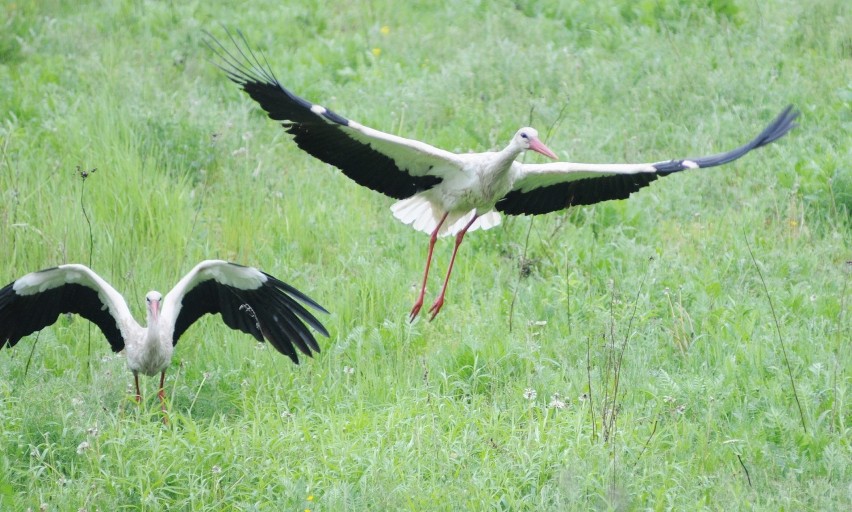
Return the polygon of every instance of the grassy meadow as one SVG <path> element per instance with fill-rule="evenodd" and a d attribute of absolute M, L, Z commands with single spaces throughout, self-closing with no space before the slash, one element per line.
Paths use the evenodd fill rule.
<path fill-rule="evenodd" d="M 66 318 L 0 354 L 0 510 L 299 510 L 842 510 L 852 508 L 852 313 L 852 8 L 846 0 L 749 2 L 744 0 L 349 2 L 219 2 L 8 0 L 0 7 L 0 282 L 62 263 L 88 263 L 125 295 L 137 318 L 144 319 L 144 293 L 152 288 L 165 292 L 201 259 L 222 258 L 263 269 L 306 292 L 329 310 L 322 354 L 299 365 L 208 316 L 190 329 L 179 343 L 165 382 L 171 423 L 161 424 L 154 378 L 143 379 L 144 402 L 136 406 L 123 354 L 114 355 L 99 330 L 79 317 Z M 752 138 L 788 103 L 802 110 L 797 130 L 730 165 L 662 178 L 630 198 L 543 216 L 506 218 L 497 229 L 469 234 L 461 248 L 444 309 L 434 322 L 407 320 L 422 274 L 429 237 L 397 222 L 388 210 L 392 200 L 362 187 L 305 153 L 213 64 L 202 31 L 224 38 L 225 28 L 240 29 L 292 91 L 369 126 L 461 152 L 501 148 L 520 126 L 531 124 L 564 160 L 599 162 L 654 161 L 726 151 Z M 437 294 L 453 246 L 450 238 L 438 243 L 424 311 Z"/>

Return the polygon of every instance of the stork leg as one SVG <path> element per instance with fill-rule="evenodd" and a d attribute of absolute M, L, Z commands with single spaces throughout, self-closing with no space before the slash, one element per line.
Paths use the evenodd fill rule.
<path fill-rule="evenodd" d="M 136 390 L 136 401 L 137 403 L 141 403 L 142 398 L 141 393 L 138 376 L 138 372 L 135 371 L 133 372 Z"/>
<path fill-rule="evenodd" d="M 474 215 L 473 217 L 456 236 L 455 246 L 452 254 L 447 273 L 442 289 L 438 297 L 429 310 L 431 314 L 430 321 L 436 317 L 443 305 L 446 291 L 458 249 L 467 231 L 480 215 Z"/>
<path fill-rule="evenodd" d="M 168 418 L 166 410 L 165 399 L 164 387 L 165 375 L 165 370 L 161 371 L 161 376 L 158 393 L 158 397 L 161 403 L 161 409 L 163 413 L 163 423 L 168 425 Z"/>
<path fill-rule="evenodd" d="M 417 301 L 416 301 L 411 310 L 409 318 L 410 322 L 413 322 L 422 307 L 424 299 L 427 281 L 433 254 L 433 250 L 438 237 L 438 232 L 448 216 L 448 211 L 442 217 L 438 224 L 431 234 L 425 269 L 422 284 Z"/>

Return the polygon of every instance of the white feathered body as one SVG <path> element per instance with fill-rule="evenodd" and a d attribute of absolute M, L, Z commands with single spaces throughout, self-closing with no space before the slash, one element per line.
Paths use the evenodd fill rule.
<path fill-rule="evenodd" d="M 431 234 L 441 220 L 445 213 L 450 212 L 437 235 L 440 237 L 455 235 L 465 227 L 474 215 L 480 215 L 467 231 L 490 229 L 500 224 L 502 218 L 494 209 L 496 202 L 511 190 L 517 172 L 515 160 L 519 152 L 511 146 L 502 151 L 472 154 L 459 154 L 451 172 L 435 173 L 445 175 L 445 179 L 434 187 L 397 202 L 391 206 L 391 210 L 397 219 L 424 233 Z"/>
<path fill-rule="evenodd" d="M 174 349 L 170 334 L 164 332 L 160 327 L 160 321 L 148 325 L 147 329 L 136 325 L 130 329 L 132 334 L 126 337 L 126 345 L 125 350 L 128 368 L 133 372 L 137 372 L 147 376 L 154 376 L 165 370 L 170 364 Z"/>

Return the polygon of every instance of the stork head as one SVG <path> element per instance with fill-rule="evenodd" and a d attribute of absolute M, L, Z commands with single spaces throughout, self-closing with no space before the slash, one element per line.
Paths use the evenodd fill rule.
<path fill-rule="evenodd" d="M 524 127 L 517 131 L 513 139 L 513 145 L 515 145 L 523 150 L 532 150 L 544 155 L 552 159 L 557 159 L 557 155 L 539 140 L 537 130 L 530 127 Z"/>
<path fill-rule="evenodd" d="M 161 293 L 156 291 L 151 291 L 146 294 L 146 299 L 148 314 L 148 321 L 149 325 L 157 321 L 159 317 L 162 297 Z"/>

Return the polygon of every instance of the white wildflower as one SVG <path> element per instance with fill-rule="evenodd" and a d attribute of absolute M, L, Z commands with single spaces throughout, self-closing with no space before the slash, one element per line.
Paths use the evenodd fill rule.
<path fill-rule="evenodd" d="M 551 400 L 548 406 L 551 408 L 559 409 L 563 409 L 567 406 L 566 402 L 561 399 L 559 393 L 553 393 Z"/>

